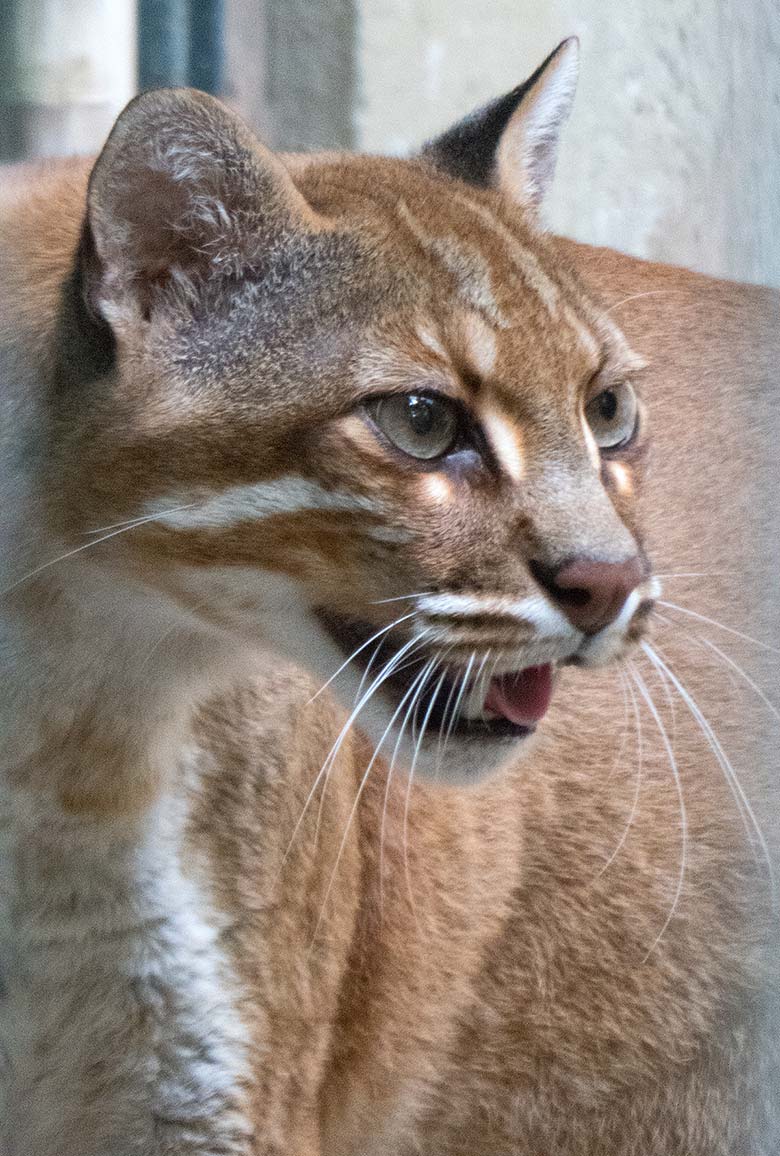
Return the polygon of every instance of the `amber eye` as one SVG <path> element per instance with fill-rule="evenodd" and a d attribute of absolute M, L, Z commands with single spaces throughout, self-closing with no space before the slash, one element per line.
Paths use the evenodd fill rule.
<path fill-rule="evenodd" d="M 429 460 L 441 457 L 453 449 L 458 439 L 460 423 L 457 407 L 448 399 L 427 394 L 396 394 L 370 402 L 367 408 L 373 420 L 382 432 L 395 446 L 416 459 Z"/>
<path fill-rule="evenodd" d="M 602 449 L 614 449 L 629 443 L 635 432 L 638 419 L 638 402 L 633 388 L 626 382 L 605 389 L 590 400 L 585 408 L 585 416 L 598 446 Z"/>

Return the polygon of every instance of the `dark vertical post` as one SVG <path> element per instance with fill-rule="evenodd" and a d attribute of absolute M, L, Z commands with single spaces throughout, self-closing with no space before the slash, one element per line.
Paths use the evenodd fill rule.
<path fill-rule="evenodd" d="M 222 94 L 224 89 L 224 0 L 190 0 L 189 49 L 189 76 L 188 83 L 194 87 L 216 94 Z"/>
<path fill-rule="evenodd" d="M 188 0 L 138 0 L 138 36 L 139 88 L 144 89 L 165 86 L 178 86 L 190 83 L 189 76 L 190 26 Z"/>
<path fill-rule="evenodd" d="M 16 160 L 24 154 L 24 130 L 22 110 L 18 106 L 17 20 L 18 16 L 16 0 L 0 0 L 0 161 Z"/>

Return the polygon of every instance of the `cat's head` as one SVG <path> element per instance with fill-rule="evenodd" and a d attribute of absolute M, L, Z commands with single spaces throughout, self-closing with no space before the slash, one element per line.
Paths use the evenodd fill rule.
<path fill-rule="evenodd" d="M 574 95 L 577 49 L 566 41 L 525 85 L 470 117 L 409 161 L 340 155 L 281 159 L 266 151 L 226 108 L 203 94 L 179 90 L 145 94 L 123 112 L 92 174 L 79 270 L 70 299 L 70 337 L 57 388 L 69 454 L 69 526 L 119 528 L 93 557 L 169 596 L 208 630 L 230 634 L 237 646 L 268 644 L 307 664 L 325 681 L 355 652 L 331 684 L 387 758 L 452 778 L 476 777 L 508 756 L 542 722 L 561 663 L 587 665 L 615 659 L 641 636 L 654 592 L 635 512 L 647 431 L 635 384 L 642 367 L 611 320 L 561 263 L 536 223 L 537 206 L 552 175 L 558 136 Z"/>

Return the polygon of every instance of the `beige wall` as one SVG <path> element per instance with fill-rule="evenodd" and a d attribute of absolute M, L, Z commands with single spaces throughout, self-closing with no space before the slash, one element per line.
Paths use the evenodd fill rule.
<path fill-rule="evenodd" d="M 508 89 L 529 74 L 559 40 L 575 32 L 583 44 L 581 80 L 573 118 L 565 136 L 555 188 L 548 204 L 548 221 L 554 229 L 592 243 L 612 245 L 642 256 L 685 264 L 717 275 L 780 284 L 780 3 L 776 0 L 360 0 L 358 13 L 356 138 L 358 146 L 374 151 L 403 152 L 476 105 Z"/>
<path fill-rule="evenodd" d="M 136 6 L 134 0 L 19 0 L 14 0 L 4 15 L 3 34 L 9 41 L 0 48 L 0 155 L 7 157 L 61 155 L 77 152 L 90 152 L 100 147 L 118 112 L 136 91 Z"/>

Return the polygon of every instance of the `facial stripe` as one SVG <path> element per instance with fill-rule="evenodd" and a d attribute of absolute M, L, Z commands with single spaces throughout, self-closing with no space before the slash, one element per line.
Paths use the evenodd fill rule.
<path fill-rule="evenodd" d="M 598 367 L 601 355 L 601 349 L 599 343 L 587 325 L 581 320 L 570 306 L 566 303 L 563 310 L 566 321 L 577 334 L 580 344 L 587 352 L 593 364 L 594 370 Z"/>
<path fill-rule="evenodd" d="M 317 483 L 297 475 L 290 475 L 271 481 L 230 487 L 217 494 L 208 494 L 197 506 L 174 511 L 170 507 L 184 504 L 177 495 L 147 504 L 144 514 L 173 529 L 219 529 L 251 521 L 256 521 L 284 514 L 299 513 L 312 510 L 355 511 L 378 512 L 378 504 L 365 496 L 326 490 Z"/>
<path fill-rule="evenodd" d="M 581 424 L 589 458 L 594 469 L 600 472 L 601 466 L 601 454 L 599 448 L 584 414 L 581 416 Z"/>
<path fill-rule="evenodd" d="M 412 212 L 404 200 L 398 203 L 398 215 L 405 223 L 418 243 L 428 255 L 438 261 L 455 281 L 457 293 L 463 302 L 483 315 L 491 324 L 506 328 L 508 323 L 495 300 L 492 288 L 492 275 L 487 262 L 482 254 L 473 248 L 458 244 L 451 234 L 439 237 L 432 234 Z"/>
<path fill-rule="evenodd" d="M 421 344 L 430 352 L 449 365 L 450 361 L 449 355 L 444 347 L 437 337 L 429 329 L 422 325 L 418 325 L 415 331 L 417 337 Z"/>
<path fill-rule="evenodd" d="M 481 412 L 482 423 L 489 442 L 499 464 L 514 482 L 518 482 L 522 479 L 524 472 L 521 437 L 518 428 L 494 410 L 484 407 Z"/>
<path fill-rule="evenodd" d="M 533 291 L 545 307 L 553 319 L 557 319 L 560 296 L 558 289 L 543 269 L 535 255 L 497 218 L 483 205 L 462 194 L 452 193 L 453 197 L 461 204 L 477 216 L 483 226 L 497 237 L 516 270 L 521 276 L 527 287 Z"/>
<path fill-rule="evenodd" d="M 472 372 L 481 380 L 488 380 L 494 375 L 497 356 L 497 343 L 494 328 L 488 325 L 480 315 L 473 312 L 467 312 L 460 321 L 460 335 L 464 356 Z"/>
<path fill-rule="evenodd" d="M 572 627 L 564 615 L 542 596 L 531 596 L 518 600 L 507 597 L 449 593 L 438 595 L 426 595 L 417 600 L 416 607 L 419 612 L 467 619 L 474 616 L 489 614 L 503 616 L 526 625 L 530 625 L 542 635 L 572 635 Z"/>
<path fill-rule="evenodd" d="M 427 499 L 437 504 L 441 504 L 452 500 L 453 494 L 453 490 L 452 483 L 443 474 L 435 473 L 424 475 L 421 479 L 421 487 Z"/>

